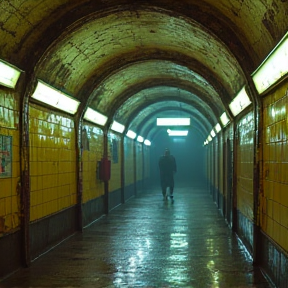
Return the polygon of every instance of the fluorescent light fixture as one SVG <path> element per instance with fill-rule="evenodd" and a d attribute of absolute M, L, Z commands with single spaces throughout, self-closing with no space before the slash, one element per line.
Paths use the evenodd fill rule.
<path fill-rule="evenodd" d="M 144 142 L 145 145 L 150 146 L 151 146 L 151 142 L 147 139 L 145 139 Z"/>
<path fill-rule="evenodd" d="M 283 38 L 258 68 L 252 75 L 253 80 L 256 88 L 259 94 L 260 94 L 266 90 L 285 75 L 288 73 L 288 31 Z"/>
<path fill-rule="evenodd" d="M 157 118 L 157 126 L 189 126 L 190 124 L 190 118 Z"/>
<path fill-rule="evenodd" d="M 188 134 L 188 130 L 172 130 L 168 129 L 167 131 L 169 136 L 187 136 Z"/>
<path fill-rule="evenodd" d="M 220 117 L 220 119 L 224 127 L 230 122 L 230 120 L 227 115 L 225 111 Z"/>
<path fill-rule="evenodd" d="M 119 123 L 114 120 L 112 124 L 111 129 L 117 132 L 122 133 L 123 133 L 124 129 L 125 131 L 125 126 Z"/>
<path fill-rule="evenodd" d="M 216 135 L 215 131 L 212 129 L 210 133 L 210 135 L 214 138 Z"/>
<path fill-rule="evenodd" d="M 229 106 L 231 110 L 233 115 L 235 116 L 237 115 L 247 107 L 251 104 L 251 102 L 246 92 L 245 87 L 243 87 L 237 95 L 229 105 Z"/>
<path fill-rule="evenodd" d="M 218 123 L 217 123 L 214 129 L 215 129 L 218 134 L 222 129 L 220 124 Z"/>
<path fill-rule="evenodd" d="M 137 141 L 141 143 L 145 140 L 144 139 L 143 137 L 139 135 L 137 138 Z"/>
<path fill-rule="evenodd" d="M 212 141 L 212 137 L 209 135 L 207 139 L 210 143 Z"/>
<path fill-rule="evenodd" d="M 85 119 L 99 125 L 104 126 L 106 123 L 108 118 L 104 115 L 88 107 L 84 115 L 84 119 Z"/>
<path fill-rule="evenodd" d="M 136 137 L 136 133 L 134 131 L 130 130 L 128 130 L 128 133 L 127 131 L 126 136 L 132 139 L 135 139 Z"/>
<path fill-rule="evenodd" d="M 38 82 L 35 90 L 31 97 L 37 100 L 47 104 L 61 110 L 71 114 L 75 114 L 77 111 L 78 107 L 80 103 L 79 101 L 74 99 L 60 91 L 55 89 L 55 88 L 39 80 L 38 81 Z"/>
<path fill-rule="evenodd" d="M 18 68 L 2 60 L 0 60 L 0 85 L 2 85 L 9 88 L 15 88 L 18 80 L 20 76 L 21 72 Z"/>

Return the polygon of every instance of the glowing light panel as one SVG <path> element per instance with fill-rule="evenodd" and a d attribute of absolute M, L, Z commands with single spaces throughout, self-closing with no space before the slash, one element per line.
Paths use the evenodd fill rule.
<path fill-rule="evenodd" d="M 220 117 L 220 119 L 224 127 L 230 122 L 230 120 L 227 115 L 225 111 Z"/>
<path fill-rule="evenodd" d="M 145 139 L 144 142 L 145 145 L 150 146 L 151 146 L 151 142 L 147 139 Z"/>
<path fill-rule="evenodd" d="M 215 127 L 216 132 L 219 133 L 222 129 L 220 124 L 218 122 Z"/>
<path fill-rule="evenodd" d="M 229 105 L 229 106 L 231 110 L 233 115 L 235 116 L 237 115 L 247 107 L 251 104 L 251 102 L 246 92 L 245 87 L 243 87 L 237 95 Z"/>
<path fill-rule="evenodd" d="M 189 126 L 190 124 L 190 118 L 157 118 L 157 126 Z"/>
<path fill-rule="evenodd" d="M 137 138 L 137 141 L 141 143 L 145 140 L 144 139 L 143 137 L 139 135 Z"/>
<path fill-rule="evenodd" d="M 272 51 L 259 67 L 252 75 L 253 81 L 258 92 L 260 94 L 266 90 L 285 75 L 288 73 L 288 31 L 278 44 Z"/>
<path fill-rule="evenodd" d="M 1 60 L 0 61 L 0 85 L 2 85 L 9 88 L 15 88 L 18 80 L 20 76 L 21 72 L 19 69 Z"/>
<path fill-rule="evenodd" d="M 119 123 L 114 120 L 111 127 L 112 130 L 120 133 L 123 133 L 124 129 L 125 131 L 125 126 Z"/>
<path fill-rule="evenodd" d="M 128 133 L 127 131 L 126 136 L 132 139 L 135 139 L 136 137 L 136 133 L 134 131 L 130 130 L 128 130 Z"/>
<path fill-rule="evenodd" d="M 172 130 L 168 129 L 167 131 L 169 136 L 187 136 L 188 134 L 188 130 Z"/>
<path fill-rule="evenodd" d="M 71 114 L 75 114 L 77 111 L 80 102 L 74 99 L 60 91 L 57 90 L 53 87 L 41 81 L 38 81 L 36 88 L 34 92 L 31 97 L 37 100 L 47 104 L 61 110 Z"/>
<path fill-rule="evenodd" d="M 108 118 L 104 115 L 88 107 L 84 115 L 84 119 L 85 119 L 99 125 L 104 126 L 106 123 Z"/>

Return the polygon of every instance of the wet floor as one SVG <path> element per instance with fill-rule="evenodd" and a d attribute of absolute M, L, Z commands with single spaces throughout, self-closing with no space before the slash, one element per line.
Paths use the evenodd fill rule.
<path fill-rule="evenodd" d="M 248 253 L 227 226 L 212 200 L 205 190 L 198 188 L 185 188 L 175 190 L 175 202 L 163 201 L 160 190 L 148 190 L 115 209 L 85 229 L 83 233 L 74 235 L 51 251 L 42 256 L 33 262 L 30 268 L 22 269 L 0 283 L 0 288 L 17 287 L 124 287 L 164 288 L 173 287 L 198 288 L 251 287 L 272 288 L 257 268 L 254 267 Z"/>

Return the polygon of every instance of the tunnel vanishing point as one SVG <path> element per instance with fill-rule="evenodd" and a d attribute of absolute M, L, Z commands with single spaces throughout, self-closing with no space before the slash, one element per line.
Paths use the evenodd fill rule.
<path fill-rule="evenodd" d="M 6 277 L 21 267 L 29 267 L 37 257 L 77 231 L 81 231 L 91 223 L 148 186 L 156 172 L 152 169 L 155 152 L 161 145 L 157 141 L 164 128 L 156 125 L 156 117 L 190 117 L 189 134 L 193 136 L 203 154 L 204 182 L 217 206 L 230 227 L 236 232 L 253 258 L 254 264 L 261 267 L 277 287 L 288 288 L 288 68 L 288 0 L 263 0 L 202 0 L 145 0 L 141 1 L 123 0 L 5 0 L 0 2 L 0 265 L 0 278 Z M 134 140 L 126 135 L 132 130 L 138 138 Z M 100 115 L 103 122 L 97 122 Z M 116 131 L 113 125 L 121 129 Z"/>

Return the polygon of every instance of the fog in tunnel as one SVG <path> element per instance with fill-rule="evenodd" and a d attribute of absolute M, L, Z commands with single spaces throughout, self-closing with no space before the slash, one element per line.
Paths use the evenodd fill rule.
<path fill-rule="evenodd" d="M 167 128 L 162 128 L 161 130 L 153 140 L 151 147 L 151 157 L 150 161 L 151 165 L 150 172 L 151 170 L 151 178 L 153 182 L 153 185 L 158 185 L 160 190 L 160 180 L 158 164 L 159 157 L 164 154 L 165 148 L 169 148 L 171 155 L 175 156 L 177 167 L 177 172 L 175 175 L 175 192 L 179 186 L 180 187 L 201 186 L 205 184 L 206 150 L 203 146 L 203 139 L 197 131 L 193 129 L 190 130 L 187 136 L 173 136 L 175 137 L 168 136 Z"/>

